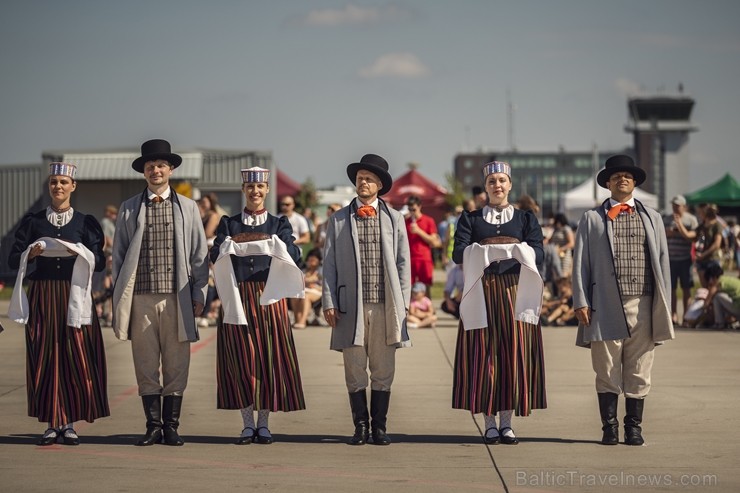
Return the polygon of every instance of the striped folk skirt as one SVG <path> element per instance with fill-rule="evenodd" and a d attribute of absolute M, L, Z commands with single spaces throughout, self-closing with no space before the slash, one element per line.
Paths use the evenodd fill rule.
<path fill-rule="evenodd" d="M 292 411 L 306 409 L 295 346 L 285 298 L 268 306 L 260 306 L 259 301 L 265 282 L 240 282 L 238 286 L 242 304 L 245 308 L 248 325 L 235 325 L 219 322 L 217 344 L 217 409 L 240 409 L 254 405 L 255 410 Z"/>
<path fill-rule="evenodd" d="M 30 312 L 26 330 L 28 415 L 55 427 L 81 420 L 90 421 L 110 415 L 107 395 L 107 375 L 104 345 L 98 318 L 93 306 L 93 323 L 79 328 L 70 327 L 66 324 L 70 282 L 63 280 L 30 281 L 28 297 Z"/>
<path fill-rule="evenodd" d="M 519 274 L 486 274 L 483 278 L 488 324 L 487 328 L 465 331 L 461 321 L 458 331 L 453 380 L 453 408 L 469 410 L 473 413 L 492 415 L 499 411 L 513 409 L 518 416 L 528 416 L 532 409 L 546 409 L 545 374 L 541 326 L 514 320 L 514 310 Z"/>

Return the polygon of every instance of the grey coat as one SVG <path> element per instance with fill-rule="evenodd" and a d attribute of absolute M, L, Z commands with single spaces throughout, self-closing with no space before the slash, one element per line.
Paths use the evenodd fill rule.
<path fill-rule="evenodd" d="M 171 190 L 171 198 L 173 203 L 176 283 L 178 306 L 178 337 L 181 342 L 198 340 L 198 333 L 193 312 L 193 302 L 204 304 L 208 285 L 208 266 L 207 257 L 208 249 L 202 223 L 197 205 L 194 201 Z M 130 336 L 130 314 L 133 301 L 134 286 L 146 219 L 146 208 L 143 204 L 146 194 L 146 190 L 141 194 L 129 198 L 121 204 L 117 218 L 112 257 L 112 279 L 114 284 L 113 301 L 114 310 L 113 327 L 116 336 L 121 340 L 128 340 Z"/>
<path fill-rule="evenodd" d="M 579 324 L 576 345 L 589 348 L 592 341 L 622 340 L 630 336 L 616 277 L 613 255 L 613 224 L 606 216 L 605 203 L 583 214 L 577 230 L 573 261 L 573 308 L 589 307 L 592 311 L 590 327 Z M 635 204 L 645 229 L 654 281 L 652 316 L 652 338 L 657 343 L 675 338 L 671 316 L 670 273 L 667 242 L 662 217 L 654 210 L 646 208 L 636 199 Z"/>
<path fill-rule="evenodd" d="M 354 199 L 348 206 L 335 213 L 329 218 L 324 249 L 322 305 L 324 310 L 337 309 L 340 318 L 332 332 L 331 349 L 340 351 L 349 347 L 363 345 L 364 335 L 362 284 L 360 280 L 361 272 Z M 380 198 L 378 202 L 385 282 L 386 343 L 398 347 L 411 346 L 406 326 L 406 320 L 410 299 L 410 269 L 408 240 L 404 219 L 401 213 L 389 207 Z"/>

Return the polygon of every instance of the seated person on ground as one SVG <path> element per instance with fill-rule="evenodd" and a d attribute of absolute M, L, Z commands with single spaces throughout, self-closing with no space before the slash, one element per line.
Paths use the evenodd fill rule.
<path fill-rule="evenodd" d="M 305 298 L 301 299 L 299 298 L 291 299 L 291 307 L 294 312 L 295 318 L 294 328 L 299 329 L 305 328 L 307 323 L 308 317 L 312 310 L 313 304 L 321 300 L 322 292 L 322 255 L 320 249 L 313 249 L 307 255 L 305 262 L 304 274 L 305 288 Z M 318 317 L 314 319 L 311 325 L 320 325 Z"/>
<path fill-rule="evenodd" d="M 426 295 L 426 285 L 418 281 L 412 288 L 411 300 L 409 309 L 409 313 L 407 317 L 407 326 L 410 328 L 434 327 L 436 323 L 437 319 L 433 305 L 430 299 Z"/>
<path fill-rule="evenodd" d="M 451 315 L 458 319 L 460 318 L 460 313 L 459 309 L 464 287 L 464 277 L 461 263 L 448 270 L 446 283 L 444 289 L 444 299 L 441 305 L 441 309 L 442 311 Z"/>

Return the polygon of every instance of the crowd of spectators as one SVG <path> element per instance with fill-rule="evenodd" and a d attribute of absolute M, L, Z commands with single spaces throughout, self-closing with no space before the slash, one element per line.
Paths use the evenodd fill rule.
<path fill-rule="evenodd" d="M 663 218 L 670 256 L 673 320 L 677 326 L 723 328 L 738 327 L 739 293 L 735 287 L 740 256 L 740 227 L 735 220 L 724 221 L 714 204 L 699 204 L 691 213 L 684 197 L 679 195 L 671 199 L 672 211 Z M 457 207 L 450 207 L 438 224 L 422 212 L 422 202 L 419 196 L 408 196 L 403 208 L 411 249 L 414 292 L 408 327 L 433 327 L 437 320 L 435 305 L 444 312 L 459 319 L 459 305 L 463 290 L 462 268 L 451 261 L 456 223 L 463 210 L 471 211 L 485 202 L 485 192 L 475 187 L 470 197 Z M 564 326 L 576 324 L 572 303 L 572 251 L 574 244 L 574 229 L 563 213 L 557 213 L 542 221 L 545 254 L 540 273 L 546 287 L 541 315 L 542 325 Z M 290 196 L 282 196 L 279 201 L 280 214 L 287 216 L 293 228 L 296 242 L 307 252 L 301 266 L 305 274 L 307 298 L 290 300 L 295 328 L 300 329 L 310 325 L 321 325 L 321 262 L 328 218 L 343 206 L 338 203 L 328 204 L 324 221 L 310 208 L 296 210 L 296 200 Z M 108 260 L 108 268 L 94 279 L 95 301 L 102 324 L 110 326 L 112 315 L 111 302 L 110 256 L 118 209 L 113 205 L 107 205 L 100 222 L 106 239 L 104 251 Z M 202 195 L 198 202 L 207 239 L 212 243 L 220 218 L 227 213 L 220 207 L 215 192 Z M 199 322 L 202 326 L 215 325 L 221 307 L 212 281 L 205 312 Z M 431 301 L 432 270 L 435 266 L 443 268 L 446 276 L 442 300 Z M 516 203 L 517 208 L 540 214 L 539 205 L 530 195 L 522 195 Z"/>

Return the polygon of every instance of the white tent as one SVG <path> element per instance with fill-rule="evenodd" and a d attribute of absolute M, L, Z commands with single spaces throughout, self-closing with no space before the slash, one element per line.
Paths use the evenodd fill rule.
<path fill-rule="evenodd" d="M 584 212 L 600 204 L 610 196 L 610 191 L 595 184 L 595 179 L 591 178 L 574 188 L 568 191 L 560 197 L 559 210 L 564 212 L 569 221 L 577 224 Z M 657 210 L 658 206 L 658 197 L 642 190 L 636 187 L 633 193 L 634 198 L 643 203 L 646 207 L 650 207 Z M 594 185 L 596 189 L 597 198 L 594 201 Z"/>

